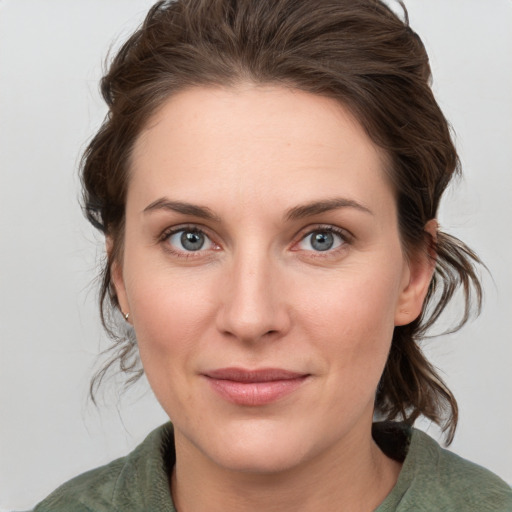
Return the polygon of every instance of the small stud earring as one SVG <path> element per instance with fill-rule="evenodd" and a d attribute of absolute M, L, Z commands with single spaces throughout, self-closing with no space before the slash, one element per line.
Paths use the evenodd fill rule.
<path fill-rule="evenodd" d="M 127 321 L 129 320 L 129 313 L 125 313 L 123 314 L 125 321 Z"/>

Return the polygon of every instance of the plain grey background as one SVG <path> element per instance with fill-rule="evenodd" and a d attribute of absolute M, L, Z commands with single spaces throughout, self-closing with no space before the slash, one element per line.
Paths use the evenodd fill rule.
<path fill-rule="evenodd" d="M 166 418 L 144 381 L 121 398 L 115 379 L 106 385 L 106 402 L 98 411 L 86 401 L 89 379 L 95 366 L 97 353 L 108 344 L 102 333 L 97 312 L 95 272 L 104 252 L 101 239 L 82 217 L 78 204 L 77 165 L 80 153 L 106 112 L 97 92 L 102 62 L 112 42 L 116 46 L 140 23 L 152 0 L 0 0 L 0 510 L 29 508 L 68 478 L 128 452 Z M 459 333 L 430 341 L 425 348 L 460 401 L 460 426 L 451 450 L 485 466 L 512 484 L 512 414 L 509 406 L 512 394 L 512 229 L 512 2 L 508 0 L 407 0 L 412 26 L 424 40 L 433 66 L 435 93 L 446 115 L 454 127 L 465 174 L 464 180 L 448 193 L 439 219 L 443 228 L 463 239 L 481 255 L 495 279 L 484 278 L 487 294 L 483 314 Z M 424 421 L 418 426 L 437 436 L 437 431 Z"/>

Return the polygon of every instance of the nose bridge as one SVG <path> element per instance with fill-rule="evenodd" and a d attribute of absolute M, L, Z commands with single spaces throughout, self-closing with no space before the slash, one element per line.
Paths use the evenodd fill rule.
<path fill-rule="evenodd" d="M 288 327 L 287 314 L 282 295 L 278 293 L 276 279 L 279 275 L 277 263 L 268 251 L 256 246 L 247 245 L 238 249 L 233 255 L 232 263 L 227 271 L 223 303 L 219 318 L 219 329 L 224 332 L 246 341 L 256 341 L 269 334 L 277 335 L 284 332 Z"/>

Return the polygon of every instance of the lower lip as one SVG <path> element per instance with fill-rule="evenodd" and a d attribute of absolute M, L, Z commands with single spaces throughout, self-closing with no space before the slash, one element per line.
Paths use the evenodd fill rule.
<path fill-rule="evenodd" d="M 259 406 L 272 403 L 292 393 L 300 387 L 308 377 L 302 376 L 297 378 L 260 382 L 244 382 L 211 378 L 207 377 L 210 384 L 217 393 L 229 401 L 238 405 L 251 406 Z"/>

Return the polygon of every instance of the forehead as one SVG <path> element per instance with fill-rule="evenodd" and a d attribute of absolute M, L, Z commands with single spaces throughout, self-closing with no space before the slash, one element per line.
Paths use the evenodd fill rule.
<path fill-rule="evenodd" d="M 219 197 L 232 198 L 236 187 L 239 200 L 248 200 L 258 194 L 277 196 L 277 191 L 286 189 L 289 199 L 297 195 L 305 202 L 327 194 L 370 195 L 380 187 L 389 195 L 390 187 L 385 173 L 386 155 L 369 139 L 364 130 L 347 109 L 333 99 L 283 87 L 246 84 L 235 88 L 190 88 L 170 97 L 149 121 L 137 140 L 132 155 L 131 182 L 129 190 L 135 188 L 148 196 L 163 195 L 164 190 L 180 195 L 180 199 L 197 200 L 197 194 L 204 194 L 204 200 Z"/>

